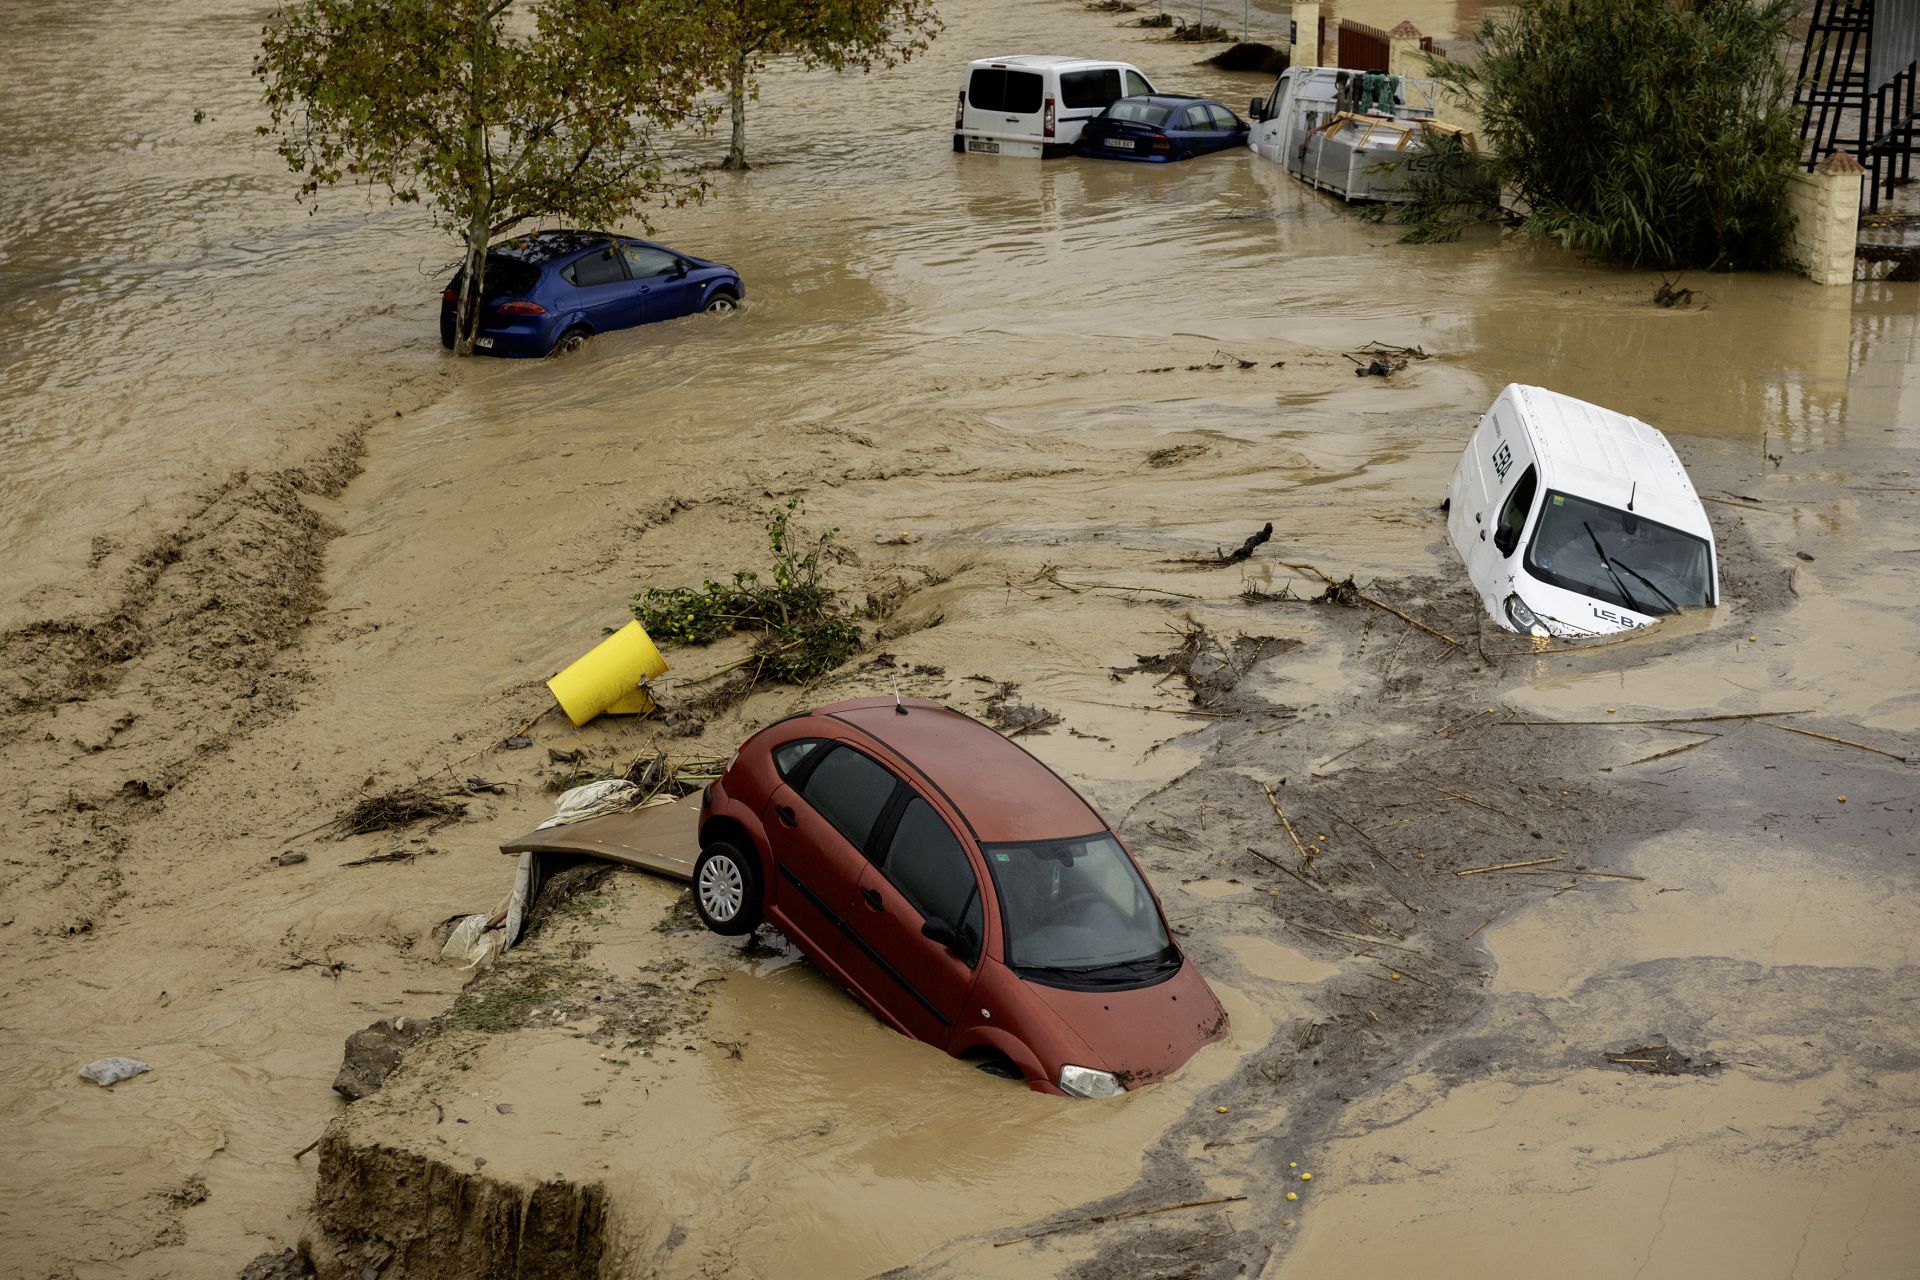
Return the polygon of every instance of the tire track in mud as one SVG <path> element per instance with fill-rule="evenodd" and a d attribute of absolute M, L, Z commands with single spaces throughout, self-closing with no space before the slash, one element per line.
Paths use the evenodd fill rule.
<path fill-rule="evenodd" d="M 375 415 L 368 411 L 356 424 L 332 431 L 303 463 L 271 470 L 234 472 L 205 491 L 184 523 L 157 536 L 118 570 L 100 569 L 101 582 L 77 589 L 102 601 L 88 612 L 26 624 L 0 636 L 0 788 L 21 798 L 22 823 L 0 870 L 0 894 L 8 904 L 2 924 L 45 936 L 80 936 L 102 926 L 123 894 L 119 861 L 137 824 L 163 807 L 167 794 L 256 727 L 293 707 L 306 674 L 283 657 L 323 605 L 326 545 L 340 532 L 324 510 L 358 474 Z"/>

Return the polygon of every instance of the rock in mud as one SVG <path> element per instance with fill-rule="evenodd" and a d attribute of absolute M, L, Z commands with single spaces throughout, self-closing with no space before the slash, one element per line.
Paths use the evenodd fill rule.
<path fill-rule="evenodd" d="M 263 1252 L 245 1266 L 240 1274 L 240 1280 L 309 1280 L 315 1273 L 306 1258 L 292 1247 L 276 1252 Z"/>
<path fill-rule="evenodd" d="M 602 1185 L 550 1180 L 530 1187 L 455 1167 L 422 1153 L 351 1139 L 335 1127 L 322 1139 L 316 1199 L 318 1219 L 337 1248 L 343 1275 L 357 1274 L 357 1260 L 370 1249 L 390 1255 L 384 1274 L 415 1280 L 570 1280 L 599 1274 L 607 1236 L 607 1196 Z"/>
<path fill-rule="evenodd" d="M 108 1087 L 151 1070 L 150 1063 L 121 1056 L 114 1056 L 101 1059 L 80 1068 L 79 1075 L 103 1087 Z"/>
<path fill-rule="evenodd" d="M 427 1024 L 417 1019 L 398 1018 L 391 1021 L 383 1019 L 349 1036 L 346 1041 L 342 1066 L 333 1085 L 334 1090 L 350 1101 L 358 1100 L 380 1090 L 388 1076 L 402 1061 L 408 1048 L 424 1033 Z"/>

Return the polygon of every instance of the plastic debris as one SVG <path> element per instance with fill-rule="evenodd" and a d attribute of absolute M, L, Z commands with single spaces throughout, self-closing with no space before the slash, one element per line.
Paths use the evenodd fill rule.
<path fill-rule="evenodd" d="M 112 1056 L 95 1061 L 80 1068 L 79 1075 L 103 1087 L 107 1087 L 151 1070 L 151 1065 L 147 1062 L 120 1056 Z"/>

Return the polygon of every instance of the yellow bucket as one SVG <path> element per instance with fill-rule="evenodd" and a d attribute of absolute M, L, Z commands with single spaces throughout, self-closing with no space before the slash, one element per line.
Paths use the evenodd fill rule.
<path fill-rule="evenodd" d="M 646 714 L 656 705 L 641 684 L 643 679 L 658 678 L 669 668 L 638 620 L 624 626 L 546 683 L 573 725 L 581 726 L 601 714 Z"/>

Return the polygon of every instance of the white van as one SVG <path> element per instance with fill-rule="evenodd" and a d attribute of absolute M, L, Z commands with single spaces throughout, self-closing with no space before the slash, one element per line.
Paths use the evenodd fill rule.
<path fill-rule="evenodd" d="M 1541 388 L 1515 384 L 1505 387 L 1475 430 L 1452 478 L 1446 505 L 1449 536 L 1492 618 L 1509 629 L 1538 636 L 1587 636 L 1631 630 L 1683 609 L 1713 606 L 1717 601 L 1717 559 L 1711 525 L 1682 464 L 1662 432 L 1634 418 Z"/>
<path fill-rule="evenodd" d="M 960 88 L 955 119 L 953 149 L 958 152 L 1049 158 L 1068 154 L 1087 121 L 1119 98 L 1156 92 L 1154 86 L 1134 65 L 1123 62 L 1043 55 L 1013 55 L 970 62 Z"/>

